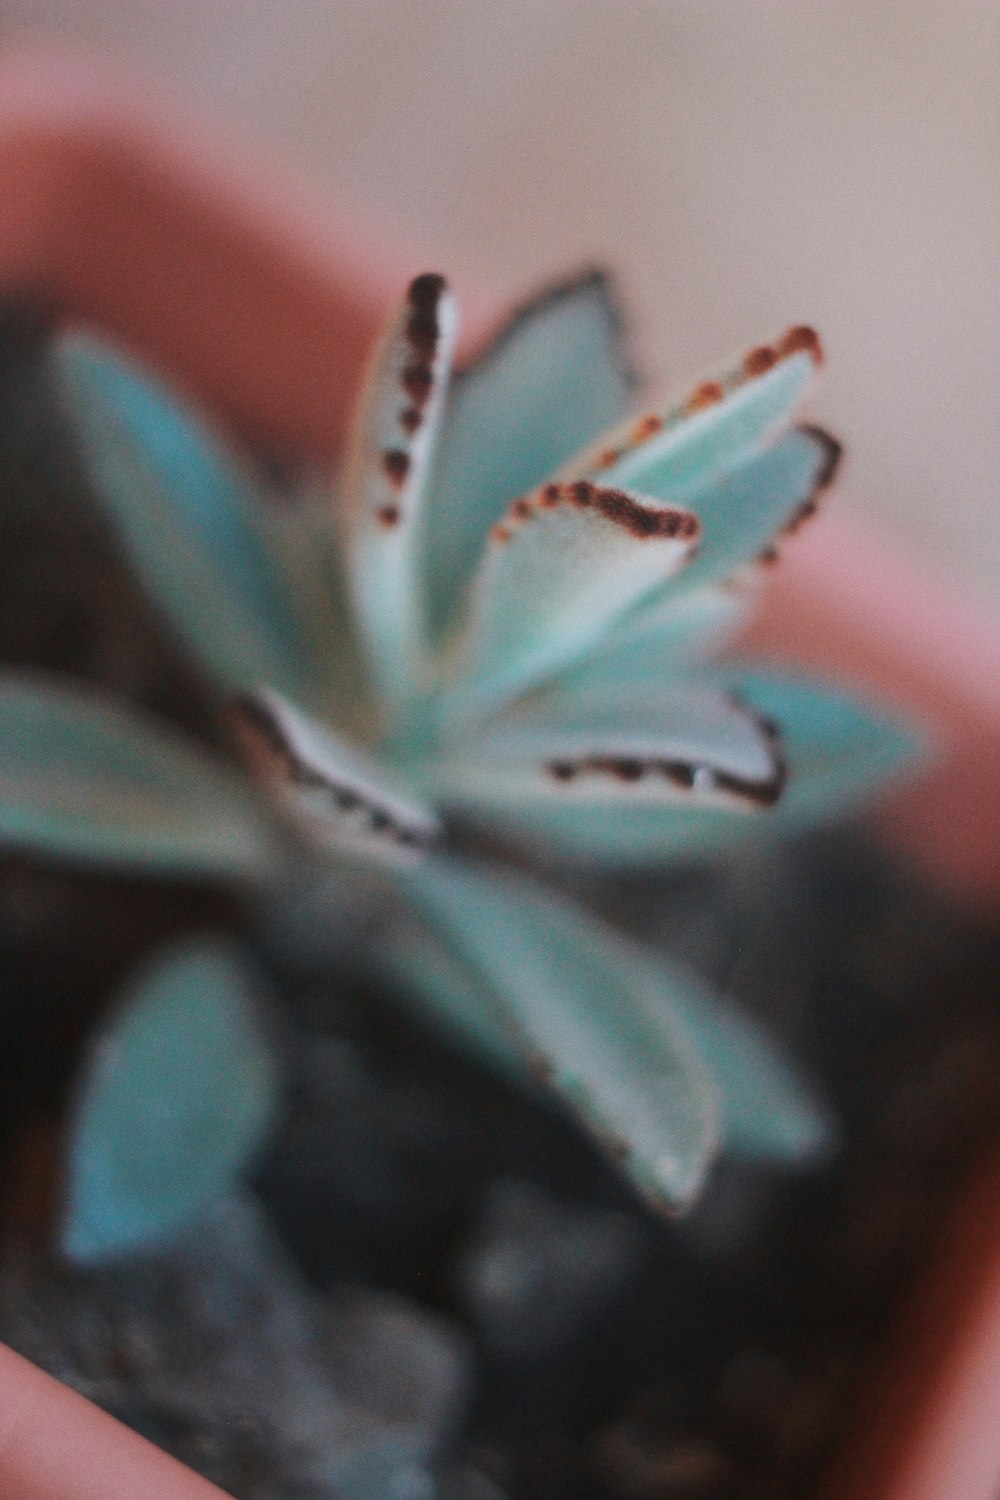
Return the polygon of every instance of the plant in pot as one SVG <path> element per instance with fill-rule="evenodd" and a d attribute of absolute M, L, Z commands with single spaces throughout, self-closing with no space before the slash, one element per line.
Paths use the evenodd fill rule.
<path fill-rule="evenodd" d="M 179 642 L 208 668 L 207 698 L 222 709 L 214 756 L 131 709 L 52 680 L 6 680 L 10 764 L 23 768 L 5 810 L 7 836 L 38 854 L 242 886 L 273 912 L 267 956 L 326 973 L 334 930 L 337 964 L 411 997 L 517 1081 L 519 1108 L 539 1086 L 554 1086 L 652 1198 L 678 1203 L 695 1192 L 720 1129 L 749 1155 L 800 1156 L 820 1145 L 825 1119 L 758 1031 L 689 979 L 551 891 L 511 870 L 514 856 L 656 861 L 785 820 L 805 819 L 898 761 L 906 741 L 850 703 L 795 682 L 701 667 L 698 659 L 739 608 L 731 570 L 764 550 L 830 476 L 832 445 L 821 433 L 788 425 L 819 354 L 815 338 L 801 329 L 687 392 L 680 404 L 632 418 L 574 461 L 573 450 L 616 413 L 627 391 L 603 282 L 589 277 L 531 305 L 460 379 L 442 412 L 452 313 L 440 280 L 419 277 L 385 338 L 359 418 L 343 505 L 270 506 L 201 427 L 143 375 L 94 342 L 60 341 L 54 353 L 55 378 L 100 503 Z M 61 1230 L 65 1249 L 84 1260 L 110 1256 L 176 1228 L 245 1160 L 265 1125 L 276 1084 L 250 991 L 262 987 L 242 949 L 213 940 L 167 947 L 140 971 L 74 1080 Z M 397 1431 L 324 1473 L 325 1482 L 366 1492 L 423 1469 Z M 254 1238 L 241 1208 L 213 1222 L 215 1241 Z M 688 1462 L 690 1483 L 726 1483 L 698 1454 Z M 237 747 L 271 800 L 262 799 L 238 772 Z"/>

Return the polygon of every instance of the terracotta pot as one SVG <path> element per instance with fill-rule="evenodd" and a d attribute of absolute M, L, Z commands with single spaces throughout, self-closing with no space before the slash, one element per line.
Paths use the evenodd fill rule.
<path fill-rule="evenodd" d="M 0 57 L 0 288 L 36 296 L 68 317 L 96 323 L 147 358 L 243 435 L 281 449 L 328 456 L 338 447 L 356 372 L 387 305 L 412 270 L 264 169 L 228 156 L 200 132 L 151 106 L 148 92 L 89 65 L 45 54 Z M 936 767 L 880 814 L 886 834 L 917 857 L 951 890 L 986 909 L 1000 904 L 1000 643 L 872 536 L 832 514 L 791 544 L 746 643 L 758 653 L 817 667 L 929 720 L 940 740 Z M 1000 1481 L 1000 1166 L 994 1158 L 977 1174 L 922 1296 L 898 1331 L 889 1372 L 873 1381 L 866 1423 L 832 1479 L 827 1500 L 996 1500 Z M 0 1489 L 7 1500 L 206 1500 L 222 1494 L 7 1351 L 0 1351 Z"/>

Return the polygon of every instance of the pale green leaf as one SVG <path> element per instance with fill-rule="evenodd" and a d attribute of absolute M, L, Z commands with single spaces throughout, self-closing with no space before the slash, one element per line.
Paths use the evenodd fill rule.
<path fill-rule="evenodd" d="M 441 276 L 426 275 L 415 278 L 375 354 L 355 418 L 345 485 L 345 529 L 355 610 L 374 676 L 384 698 L 392 705 L 403 703 L 420 691 L 424 669 L 424 624 L 417 553 L 429 464 L 443 406 L 457 328 L 456 305 Z"/>
<path fill-rule="evenodd" d="M 69 334 L 56 342 L 53 355 L 57 386 L 96 495 L 147 589 L 195 658 L 228 689 L 245 690 L 267 681 L 308 702 L 317 695 L 319 674 L 313 655 L 315 646 L 293 600 L 293 581 L 285 576 L 264 519 L 265 501 L 254 482 L 203 423 L 152 377 L 95 338 Z"/>
<path fill-rule="evenodd" d="M 65 679 L 22 673 L 0 675 L 0 840 L 8 846 L 63 860 L 179 877 L 261 878 L 280 856 L 279 842 L 267 813 L 243 776 L 188 738 L 135 708 Z"/>
<path fill-rule="evenodd" d="M 454 379 L 437 450 L 427 503 L 425 541 L 428 605 L 435 633 L 442 633 L 454 614 L 491 529 L 512 499 L 535 488 L 587 439 L 621 417 L 631 402 L 633 381 L 622 354 L 620 324 L 605 277 L 596 272 L 558 285 L 518 309 L 481 356 Z"/>
<path fill-rule="evenodd" d="M 258 1146 L 272 1118 L 277 1086 L 274 1064 L 256 1016 L 262 983 L 238 952 L 220 942 L 204 939 L 187 941 L 160 953 L 129 985 L 89 1052 L 71 1113 L 66 1212 L 60 1235 L 61 1248 L 70 1258 L 89 1263 L 128 1253 L 178 1229 L 238 1173 Z"/>
<path fill-rule="evenodd" d="M 471 590 L 467 618 L 453 647 L 454 663 L 448 690 L 454 712 L 480 715 L 498 702 L 524 691 L 585 654 L 615 620 L 656 586 L 686 565 L 697 549 L 700 528 L 689 511 L 581 482 L 570 486 L 550 485 L 518 502 L 492 533 Z"/>
<path fill-rule="evenodd" d="M 737 805 L 633 805 L 624 798 L 603 803 L 536 801 L 521 809 L 512 801 L 503 812 L 505 829 L 529 843 L 580 858 L 615 865 L 655 865 L 702 858 L 745 838 L 776 836 L 844 815 L 912 765 L 918 749 L 913 734 L 891 717 L 838 690 L 796 678 L 734 670 L 715 676 L 717 683 L 740 696 L 775 727 L 788 771 L 777 805 L 750 816 Z M 645 692 L 638 698 L 627 684 L 619 697 L 617 711 L 623 724 L 650 711 Z"/>
<path fill-rule="evenodd" d="M 650 993 L 651 973 L 623 961 L 619 944 L 607 928 L 541 886 L 502 871 L 428 861 L 404 883 L 405 893 L 464 964 L 470 966 L 504 1005 L 533 1072 L 544 1077 L 653 1200 L 677 1206 L 688 1202 L 700 1187 L 716 1142 L 714 1092 L 701 1059 L 665 995 Z"/>

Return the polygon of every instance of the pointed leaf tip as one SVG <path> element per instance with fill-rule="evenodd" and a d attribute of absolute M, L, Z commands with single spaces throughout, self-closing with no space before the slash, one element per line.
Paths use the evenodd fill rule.
<path fill-rule="evenodd" d="M 422 914 L 453 956 L 474 978 L 457 985 L 449 966 L 438 1006 L 498 1061 L 514 1046 L 530 1068 L 564 1099 L 652 1202 L 676 1209 L 687 1204 L 699 1190 L 717 1143 L 715 1090 L 686 1028 L 669 1007 L 650 1006 L 643 969 L 623 960 L 621 944 L 602 923 L 535 883 L 507 872 L 431 859 L 404 886 L 413 907 Z M 462 1015 L 478 987 L 488 993 L 488 1030 L 482 1033 Z"/>
<path fill-rule="evenodd" d="M 175 1231 L 246 1164 L 270 1124 L 277 1091 L 276 1069 L 255 1013 L 263 982 L 235 948 L 214 939 L 184 941 L 159 954 L 131 982 L 87 1058 L 71 1116 L 66 1217 L 61 1232 L 61 1248 L 72 1259 L 89 1264 L 124 1254 Z"/>
<path fill-rule="evenodd" d="M 97 498 L 140 577 L 197 662 L 226 688 L 243 689 L 264 679 L 309 702 L 322 671 L 294 599 L 294 587 L 267 527 L 267 500 L 260 485 L 204 422 L 153 376 L 96 337 L 72 333 L 59 337 L 52 349 L 57 388 Z"/>
<path fill-rule="evenodd" d="M 425 623 L 417 550 L 422 525 L 426 483 L 449 377 L 458 324 L 457 307 L 443 277 L 429 272 L 414 279 L 374 353 L 354 421 L 346 479 L 348 557 L 355 609 L 378 685 L 390 704 L 404 701 L 419 689 L 425 650 Z"/>
<path fill-rule="evenodd" d="M 621 321 L 606 273 L 590 270 L 547 289 L 514 311 L 480 355 L 462 370 L 453 382 L 437 448 L 427 508 L 425 552 L 428 609 L 435 637 L 447 632 L 487 535 L 516 496 L 531 492 L 592 435 L 623 416 L 631 401 L 634 378 L 623 355 Z"/>

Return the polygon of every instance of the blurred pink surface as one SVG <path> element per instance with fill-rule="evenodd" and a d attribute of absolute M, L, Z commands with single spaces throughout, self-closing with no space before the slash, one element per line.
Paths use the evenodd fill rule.
<path fill-rule="evenodd" d="M 87 1401 L 42 1372 L 5 1346 L 0 1344 L 0 1495 L 3 1500 L 229 1500 L 224 1492 L 193 1473 Z"/>

